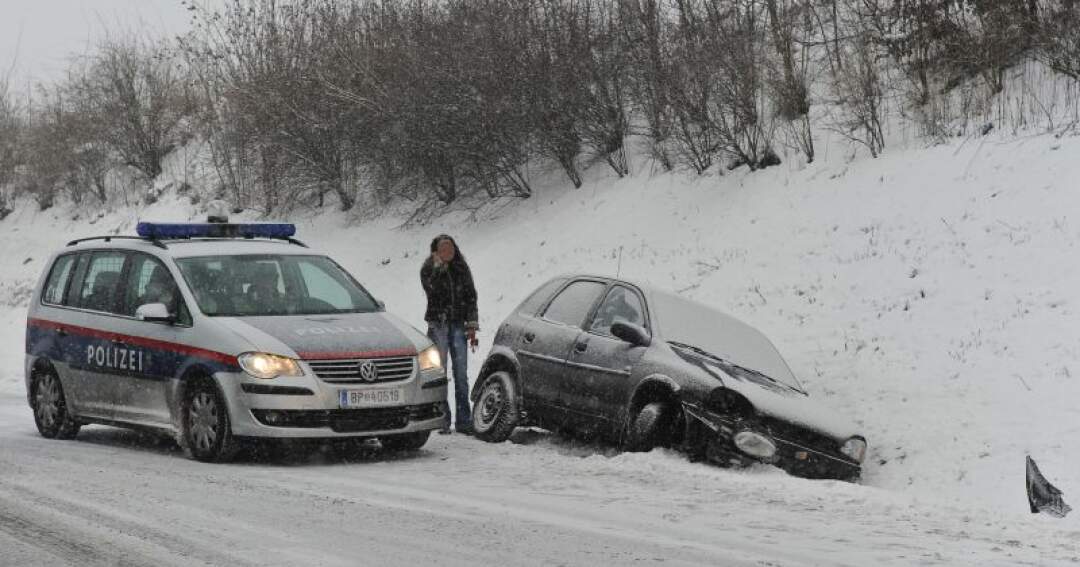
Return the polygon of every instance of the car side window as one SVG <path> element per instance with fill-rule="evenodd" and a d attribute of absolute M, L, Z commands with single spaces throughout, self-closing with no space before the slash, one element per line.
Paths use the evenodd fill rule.
<path fill-rule="evenodd" d="M 528 298 L 521 303 L 517 309 L 519 313 L 529 316 L 535 316 L 537 311 L 552 294 L 557 289 L 566 281 L 565 278 L 557 278 L 546 283 L 533 292 Z"/>
<path fill-rule="evenodd" d="M 192 322 L 190 314 L 183 300 L 176 282 L 164 264 L 159 259 L 147 254 L 138 253 L 131 256 L 131 268 L 128 272 L 123 309 L 123 314 L 134 317 L 138 308 L 143 305 L 157 303 L 164 304 L 170 314 L 175 314 L 178 324 L 190 326 Z"/>
<path fill-rule="evenodd" d="M 564 288 L 551 302 L 542 315 L 544 319 L 563 324 L 578 327 L 582 324 L 590 309 L 599 295 L 605 289 L 605 284 L 593 281 L 577 281 Z"/>
<path fill-rule="evenodd" d="M 605 335 L 610 335 L 610 327 L 616 322 L 623 322 L 645 327 L 646 323 L 642 304 L 638 295 L 627 287 L 616 285 L 610 290 L 597 310 L 589 327 L 589 331 Z"/>
<path fill-rule="evenodd" d="M 46 282 L 45 288 L 41 298 L 44 303 L 54 305 L 59 305 L 63 304 L 65 293 L 76 263 L 76 254 L 67 254 L 57 258 L 52 267 Z"/>
<path fill-rule="evenodd" d="M 120 302 L 121 276 L 126 256 L 124 252 L 101 251 L 92 253 L 78 292 L 75 298 L 76 306 L 85 309 L 110 313 L 119 313 L 121 309 Z"/>

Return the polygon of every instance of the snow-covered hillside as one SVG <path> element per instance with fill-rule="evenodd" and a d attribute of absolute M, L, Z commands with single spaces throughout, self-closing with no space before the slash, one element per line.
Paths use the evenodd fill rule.
<path fill-rule="evenodd" d="M 338 212 L 294 218 L 301 238 L 338 259 L 395 312 L 421 327 L 424 299 L 416 277 L 431 238 L 442 231 L 456 236 L 477 277 L 484 344 L 471 365 L 475 374 L 496 325 L 533 287 L 556 273 L 586 271 L 638 277 L 718 306 L 762 329 L 772 338 L 810 392 L 864 426 L 871 448 L 863 484 L 931 501 L 940 500 L 1025 520 L 1024 456 L 1030 454 L 1070 500 L 1080 499 L 1080 272 L 1076 246 L 1080 239 L 1080 138 L 1038 135 L 1024 138 L 978 137 L 926 149 L 893 150 L 878 159 L 850 159 L 848 147 L 825 148 L 819 162 L 804 167 L 792 161 L 757 173 L 740 171 L 698 178 L 685 174 L 650 175 L 644 162 L 636 176 L 618 180 L 596 169 L 582 190 L 565 189 L 560 179 L 538 184 L 535 197 L 467 214 L 448 215 L 426 226 L 402 228 L 400 218 L 359 223 Z M 137 218 L 183 220 L 203 216 L 182 197 L 169 194 L 148 208 L 99 214 L 63 206 L 41 213 L 27 203 L 0 224 L 0 335 L 3 339 L 0 391 L 21 392 L 22 311 L 47 255 L 70 238 L 112 232 L 131 233 Z"/>

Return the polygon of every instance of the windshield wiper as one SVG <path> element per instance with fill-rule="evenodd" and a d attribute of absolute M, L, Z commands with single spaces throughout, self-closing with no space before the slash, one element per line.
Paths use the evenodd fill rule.
<path fill-rule="evenodd" d="M 695 346 L 675 341 L 667 341 L 671 345 L 686 350 L 688 350 L 697 354 L 728 364 L 730 364 L 730 362 L 724 359 Z"/>
<path fill-rule="evenodd" d="M 675 341 L 668 341 L 669 344 L 678 348 L 685 349 L 705 357 L 769 381 L 780 386 L 794 390 L 801 393 L 806 393 L 796 387 L 778 380 L 759 371 L 745 367 L 723 358 L 695 346 Z"/>

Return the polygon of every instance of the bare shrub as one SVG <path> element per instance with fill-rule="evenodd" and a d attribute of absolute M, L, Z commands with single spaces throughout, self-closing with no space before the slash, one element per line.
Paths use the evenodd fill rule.
<path fill-rule="evenodd" d="M 93 128 L 92 137 L 102 144 L 124 164 L 139 172 L 148 180 L 161 174 L 163 158 L 176 147 L 189 139 L 190 135 L 185 128 L 185 121 L 194 111 L 188 80 L 178 58 L 168 48 L 137 37 L 109 38 L 85 59 L 85 67 L 76 71 L 69 88 L 74 110 L 87 119 L 84 126 Z"/>

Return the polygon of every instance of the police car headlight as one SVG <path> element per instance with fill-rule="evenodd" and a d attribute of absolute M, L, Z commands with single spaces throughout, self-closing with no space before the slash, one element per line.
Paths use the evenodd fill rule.
<path fill-rule="evenodd" d="M 861 463 L 864 459 L 867 446 L 865 439 L 854 437 L 844 443 L 840 451 L 845 455 L 851 458 L 857 463 Z"/>
<path fill-rule="evenodd" d="M 272 379 L 277 377 L 302 376 L 303 372 L 299 364 L 293 359 L 286 357 L 267 353 L 251 352 L 242 354 L 238 358 L 241 368 L 250 375 L 262 379 Z"/>
<path fill-rule="evenodd" d="M 420 369 L 422 371 L 440 369 L 442 368 L 441 356 L 437 347 L 433 345 L 420 353 L 418 357 Z"/>

